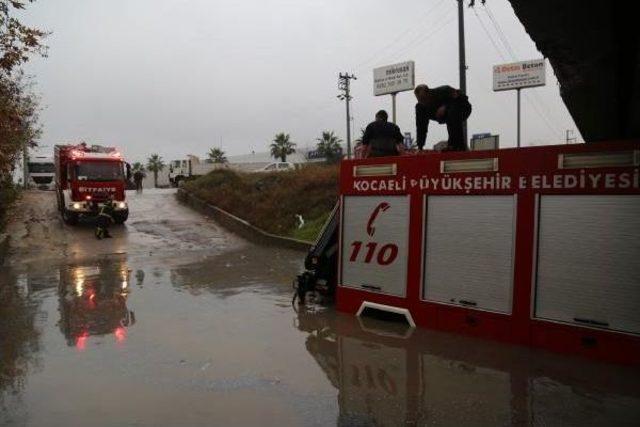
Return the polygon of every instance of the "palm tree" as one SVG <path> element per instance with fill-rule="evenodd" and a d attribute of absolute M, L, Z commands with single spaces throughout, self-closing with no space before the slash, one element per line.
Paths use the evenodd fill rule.
<path fill-rule="evenodd" d="M 286 162 L 286 156 L 295 153 L 295 146 L 297 145 L 290 140 L 290 135 L 283 132 L 276 134 L 274 139 L 270 146 L 272 158 L 273 157 L 277 159 L 279 158 L 282 162 Z"/>
<path fill-rule="evenodd" d="M 225 153 L 221 148 L 217 147 L 213 148 L 211 148 L 208 154 L 209 159 L 214 163 L 223 163 L 221 164 L 227 163 L 227 159 L 225 155 Z"/>
<path fill-rule="evenodd" d="M 157 178 L 160 171 L 164 169 L 165 165 L 162 159 L 162 157 L 157 154 L 152 154 L 148 159 L 146 168 L 153 173 L 154 179 L 154 187 L 158 188 L 157 187 Z"/>
<path fill-rule="evenodd" d="M 359 138 L 355 140 L 356 144 L 358 143 L 362 143 L 362 142 L 364 138 L 365 130 L 365 128 L 360 128 L 360 134 Z"/>
<path fill-rule="evenodd" d="M 134 172 L 139 171 L 144 172 L 145 170 L 145 169 L 144 165 L 140 162 L 134 162 L 132 166 L 132 171 Z"/>
<path fill-rule="evenodd" d="M 326 158 L 328 163 L 332 163 L 336 162 L 340 160 L 342 156 L 342 148 L 340 144 L 343 141 L 332 131 L 323 131 L 321 137 L 317 139 L 317 150 L 320 155 Z"/>

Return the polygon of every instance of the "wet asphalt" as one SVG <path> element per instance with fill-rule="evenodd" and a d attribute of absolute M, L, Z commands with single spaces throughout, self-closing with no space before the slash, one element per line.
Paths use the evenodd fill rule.
<path fill-rule="evenodd" d="M 225 231 L 214 222 L 177 203 L 172 190 L 150 190 L 141 195 L 128 194 L 132 212 L 126 225 L 112 228 L 114 239 L 95 241 L 91 222 L 72 227 L 60 223 L 51 192 L 28 192 L 17 207 L 7 230 L 12 234 L 11 250 L 0 269 L 0 425 L 57 426 L 226 425 L 341 425 L 345 426 L 394 425 L 543 425 L 640 425 L 640 373 L 637 367 L 618 366 L 509 345 L 338 314 L 331 306 L 315 305 L 293 309 L 291 281 L 301 269 L 304 253 L 253 245 Z"/>

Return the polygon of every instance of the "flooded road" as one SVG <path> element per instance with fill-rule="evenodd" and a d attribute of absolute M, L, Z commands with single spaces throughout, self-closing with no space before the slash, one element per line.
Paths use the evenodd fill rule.
<path fill-rule="evenodd" d="M 639 425 L 640 421 L 640 374 L 637 368 L 616 366 L 433 331 L 407 329 L 402 326 L 335 313 L 332 308 L 313 307 L 296 311 L 291 307 L 291 280 L 301 267 L 303 253 L 252 245 L 224 231 L 211 221 L 177 204 L 171 191 L 151 191 L 141 195 L 130 194 L 131 216 L 126 226 L 113 228 L 114 240 L 95 241 L 90 223 L 67 228 L 57 218 L 51 193 L 28 193 L 8 230 L 14 237 L 11 252 L 0 273 L 0 425 L 195 425 L 361 425 Z"/>

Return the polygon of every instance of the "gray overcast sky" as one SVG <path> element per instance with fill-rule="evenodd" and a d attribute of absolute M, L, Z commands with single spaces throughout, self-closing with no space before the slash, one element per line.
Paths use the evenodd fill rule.
<path fill-rule="evenodd" d="M 344 139 L 345 131 L 344 103 L 337 100 L 337 74 L 342 71 L 354 72 L 359 78 L 353 84 L 353 133 L 356 137 L 380 107 L 390 111 L 390 96 L 373 97 L 372 68 L 412 59 L 416 64 L 416 80 L 433 86 L 447 84 L 458 87 L 457 3 L 453 0 L 408 0 L 399 2 L 359 0 L 39 0 L 23 12 L 24 20 L 54 33 L 48 38 L 49 58 L 32 60 L 26 70 L 35 77 L 44 108 L 41 117 L 45 132 L 40 143 L 49 147 L 62 141 L 85 141 L 119 146 L 131 161 L 144 159 L 154 151 L 168 159 L 179 158 L 188 153 L 203 155 L 211 146 L 221 146 L 230 155 L 266 150 L 275 132 L 287 131 L 300 146 L 310 145 L 323 129 L 334 130 Z M 487 131 L 500 134 L 502 147 L 515 145 L 516 91 L 492 92 L 492 64 L 514 61 L 502 43 L 488 13 L 478 0 L 476 10 L 465 8 L 468 71 L 467 84 L 473 112 L 469 120 L 469 134 Z M 564 139 L 564 130 L 577 129 L 560 97 L 553 71 L 547 62 L 547 86 L 523 91 L 523 145 L 557 143 Z M 541 57 L 506 0 L 487 0 L 487 4 L 519 61 Z M 398 125 L 415 136 L 413 111 L 415 100 L 411 91 L 398 94 Z M 427 146 L 446 138 L 446 128 L 431 123 Z M 502 53 L 502 58 L 482 28 L 482 23 Z"/>

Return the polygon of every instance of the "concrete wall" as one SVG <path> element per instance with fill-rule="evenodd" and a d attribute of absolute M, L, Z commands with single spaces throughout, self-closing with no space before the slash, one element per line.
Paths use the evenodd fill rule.
<path fill-rule="evenodd" d="M 509 0 L 516 14 L 542 54 L 549 59 L 560 84 L 560 94 L 586 142 L 593 142 L 601 140 L 631 139 L 640 138 L 640 35 L 636 29 L 637 21 L 636 14 L 628 7 L 634 3 L 608 1 L 558 0 Z"/>

